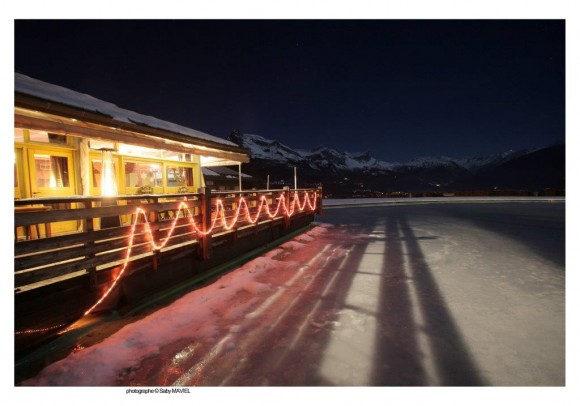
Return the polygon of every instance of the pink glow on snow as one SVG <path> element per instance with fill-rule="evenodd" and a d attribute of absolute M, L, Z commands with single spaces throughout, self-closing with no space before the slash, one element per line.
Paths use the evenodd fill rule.
<path fill-rule="evenodd" d="M 274 291 L 279 278 L 286 279 L 297 270 L 298 261 L 281 261 L 275 258 L 295 257 L 300 260 L 300 251 L 313 242 L 320 235 L 326 233 L 330 225 L 322 224 L 234 270 L 209 285 L 191 292 L 171 304 L 140 320 L 126 326 L 100 343 L 71 354 L 65 358 L 48 366 L 36 377 L 23 382 L 22 386 L 110 386 L 115 385 L 123 371 L 138 368 L 142 361 L 158 354 L 163 346 L 185 339 L 193 340 L 216 339 L 220 331 L 220 320 L 235 320 L 248 315 L 249 312 L 254 311 L 259 300 L 257 295 L 271 295 Z"/>

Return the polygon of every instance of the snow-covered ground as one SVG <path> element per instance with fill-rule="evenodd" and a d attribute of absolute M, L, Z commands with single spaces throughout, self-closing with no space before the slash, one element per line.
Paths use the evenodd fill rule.
<path fill-rule="evenodd" d="M 336 248 L 327 253 L 328 247 L 317 254 L 308 246 L 315 240 L 320 241 L 320 236 L 328 231 L 329 225 L 320 225 L 226 275 L 210 285 L 192 292 L 176 301 L 171 305 L 137 322 L 126 326 L 103 342 L 76 353 L 46 368 L 38 377 L 24 382 L 23 385 L 98 385 L 102 386 L 119 385 L 168 385 L 172 384 L 191 385 L 196 377 L 190 373 L 180 377 L 177 371 L 182 374 L 188 371 L 178 367 L 192 362 L 191 357 L 200 346 L 215 347 L 208 355 L 213 354 L 216 349 L 233 349 L 238 338 L 246 335 L 248 326 L 240 324 L 245 320 L 255 320 L 252 324 L 262 323 L 264 311 L 272 312 L 272 304 L 278 313 L 293 296 L 298 287 L 303 285 L 303 278 L 310 279 L 312 270 L 320 265 L 344 254 L 344 250 Z M 139 375 L 143 362 L 153 357 L 172 357 L 167 371 L 160 370 L 154 381 L 145 382 L 138 379 L 152 379 Z M 175 345 L 182 348 L 174 354 Z M 271 324 L 262 327 L 272 328 Z"/>
<path fill-rule="evenodd" d="M 347 208 L 325 212 L 322 224 L 220 278 L 212 284 L 189 293 L 168 306 L 123 328 L 103 341 L 52 364 L 22 385 L 187 386 L 421 386 L 430 385 L 561 386 L 565 384 L 564 255 L 564 204 L 533 203 L 473 204 L 409 205 Z"/>

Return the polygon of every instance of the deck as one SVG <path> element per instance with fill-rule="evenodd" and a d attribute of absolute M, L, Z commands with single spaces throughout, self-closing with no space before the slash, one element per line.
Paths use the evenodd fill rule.
<path fill-rule="evenodd" d="M 133 195 L 109 197 L 71 197 L 15 200 L 15 332 L 18 339 L 42 335 L 91 313 L 118 308 L 122 304 L 139 302 L 158 291 L 183 281 L 252 249 L 272 241 L 311 222 L 322 209 L 320 189 L 287 189 L 262 191 L 214 192 L 204 188 L 197 193 L 162 195 Z M 52 232 L 59 222 L 76 222 L 76 230 L 58 235 Z"/>

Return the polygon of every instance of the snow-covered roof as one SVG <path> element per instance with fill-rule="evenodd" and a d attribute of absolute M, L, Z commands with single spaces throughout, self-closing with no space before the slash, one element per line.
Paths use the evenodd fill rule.
<path fill-rule="evenodd" d="M 211 169 L 205 168 L 207 167 L 202 167 L 202 173 L 206 176 L 212 176 L 221 177 L 219 176 L 233 177 L 237 178 L 239 174 L 238 173 L 238 172 L 228 168 L 224 167 L 211 167 Z M 241 177 L 244 178 L 251 178 L 251 176 L 243 173 L 241 173 Z"/>
<path fill-rule="evenodd" d="M 19 73 L 15 73 L 15 92 L 74 107 L 108 116 L 119 122 L 142 125 L 192 137 L 201 140 L 209 141 L 225 145 L 238 147 L 236 143 L 195 130 L 176 124 L 138 113 L 128 110 L 120 108 L 114 104 L 100 100 L 89 95 L 77 92 L 66 88 L 41 81 Z"/>
<path fill-rule="evenodd" d="M 237 172 L 239 171 L 223 166 L 218 166 L 214 167 L 211 167 L 212 170 L 220 175 L 229 175 L 237 177 L 239 173 Z M 244 177 L 250 177 L 252 176 L 242 173 L 241 176 Z"/>
<path fill-rule="evenodd" d="M 208 176 L 214 176 L 216 177 L 221 176 L 218 173 L 211 170 L 205 167 L 201 167 L 203 175 Z"/>

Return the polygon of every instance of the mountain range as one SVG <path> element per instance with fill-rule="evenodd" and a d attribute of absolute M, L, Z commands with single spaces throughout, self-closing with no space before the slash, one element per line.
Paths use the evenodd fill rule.
<path fill-rule="evenodd" d="M 412 193 L 511 190 L 542 191 L 548 188 L 559 190 L 565 189 L 565 145 L 558 145 L 520 150 L 511 150 L 488 156 L 456 158 L 445 156 L 420 157 L 404 163 L 380 161 L 367 152 L 342 152 L 323 146 L 318 146 L 308 150 L 292 148 L 277 141 L 257 135 L 233 131 L 227 139 L 249 150 L 250 163 L 244 165 L 243 171 L 253 176 L 257 183 L 256 187 L 263 188 L 268 174 L 271 187 L 293 186 L 293 167 L 297 168 L 299 187 L 309 187 L 322 184 L 326 194 L 338 197 L 348 197 L 360 195 L 378 195 L 386 193 Z"/>

